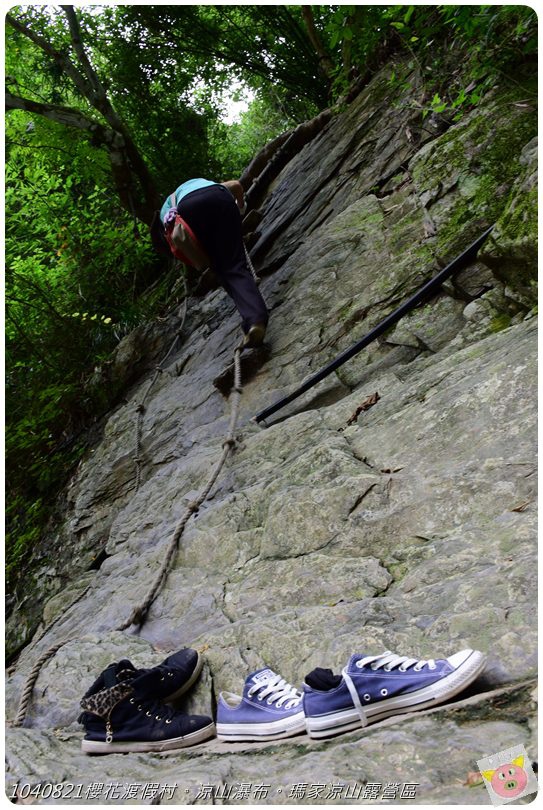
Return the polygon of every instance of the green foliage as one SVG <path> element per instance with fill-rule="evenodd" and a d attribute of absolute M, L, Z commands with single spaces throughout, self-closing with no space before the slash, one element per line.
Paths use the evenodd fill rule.
<path fill-rule="evenodd" d="M 107 73 L 112 100 L 123 118 L 138 135 L 138 142 L 147 158 L 159 188 L 164 195 L 169 192 L 172 176 L 181 178 L 197 176 L 227 178 L 240 171 L 241 155 L 250 159 L 265 143 L 268 136 L 302 121 L 326 102 L 327 87 L 319 76 L 319 63 L 296 13 L 284 6 L 116 6 L 105 9 L 103 17 L 88 13 L 84 19 L 98 59 Z M 221 97 L 228 92 L 235 80 L 260 95 L 260 112 L 254 112 L 254 132 L 249 119 L 230 128 L 221 123 Z M 271 124 L 266 128 L 261 125 L 267 115 Z"/>
<path fill-rule="evenodd" d="M 495 81 L 498 74 L 507 76 L 515 82 L 515 69 L 533 58 L 537 50 L 537 14 L 528 6 L 457 5 L 447 6 L 346 6 L 335 7 L 324 26 L 324 32 L 336 64 L 334 91 L 338 94 L 345 91 L 352 76 L 377 67 L 391 54 L 403 51 L 411 57 L 410 69 L 418 69 L 425 84 L 429 101 L 424 109 L 424 115 L 431 113 L 448 115 L 451 120 L 458 120 L 463 110 L 476 106 Z M 406 77 L 393 73 L 390 80 L 398 84 L 406 83 Z"/>
<path fill-rule="evenodd" d="M 7 119 L 6 208 L 6 457 L 8 471 L 7 512 L 8 523 L 7 560 L 10 572 L 45 524 L 49 512 L 47 506 L 82 450 L 72 439 L 97 413 L 97 404 L 84 383 L 95 365 L 107 357 L 121 337 L 148 314 L 159 312 L 167 294 L 149 308 L 143 293 L 156 279 L 160 268 L 152 256 L 144 228 L 138 225 L 136 238 L 133 222 L 103 185 L 108 170 L 98 154 L 75 134 L 43 119 L 36 119 L 29 130 L 29 115 L 15 110 Z"/>
<path fill-rule="evenodd" d="M 296 120 L 290 119 L 281 103 L 281 99 L 275 94 L 271 98 L 257 97 L 250 104 L 246 112 L 242 113 L 238 121 L 228 125 L 220 121 L 216 122 L 210 126 L 208 137 L 210 147 L 221 167 L 222 178 L 238 177 L 264 144 L 296 124 Z M 306 112 L 313 116 L 317 111 L 306 105 Z"/>

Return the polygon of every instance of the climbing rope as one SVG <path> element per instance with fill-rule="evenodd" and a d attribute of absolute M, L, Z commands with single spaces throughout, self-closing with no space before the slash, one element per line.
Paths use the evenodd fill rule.
<path fill-rule="evenodd" d="M 261 280 L 257 275 L 246 247 L 244 243 L 245 255 L 248 267 L 256 284 L 259 284 Z"/>
<path fill-rule="evenodd" d="M 69 639 L 55 645 L 42 654 L 32 669 L 28 677 L 22 692 L 21 698 L 16 717 L 13 722 L 13 726 L 20 726 L 24 722 L 28 706 L 30 702 L 34 686 L 43 665 L 63 646 L 73 639 Z"/>
<path fill-rule="evenodd" d="M 236 443 L 235 433 L 239 414 L 239 409 L 242 390 L 241 383 L 241 366 L 240 357 L 244 346 L 240 345 L 234 351 L 234 382 L 231 395 L 231 413 L 227 435 L 222 446 L 222 453 L 205 485 L 197 498 L 189 503 L 182 518 L 176 528 L 168 545 L 167 552 L 153 583 L 142 603 L 132 611 L 129 618 L 115 630 L 122 631 L 135 624 L 141 626 L 144 622 L 150 608 L 161 589 L 172 565 L 179 541 L 192 514 L 196 513 L 209 495 L 229 455 Z M 32 669 L 24 685 L 17 713 L 12 725 L 19 726 L 24 722 L 35 684 L 43 666 L 60 648 L 72 641 L 80 639 L 80 636 L 75 636 L 56 644 L 42 654 Z M 152 386 L 149 386 L 142 400 L 144 402 Z M 173 348 L 173 344 L 162 362 L 166 360 Z"/>
<path fill-rule="evenodd" d="M 152 585 L 142 604 L 135 608 L 128 619 L 116 629 L 125 630 L 133 624 L 142 625 L 149 609 L 160 591 L 168 573 L 179 544 L 179 541 L 192 514 L 196 513 L 207 498 L 217 479 L 228 456 L 235 445 L 235 431 L 238 419 L 241 390 L 241 369 L 240 358 L 242 347 L 237 347 L 234 354 L 234 383 L 231 396 L 232 408 L 228 432 L 227 436 L 222 445 L 223 449 L 221 456 L 217 462 L 206 484 L 196 499 L 189 503 L 182 518 L 176 528 L 169 543 L 165 557 Z"/>

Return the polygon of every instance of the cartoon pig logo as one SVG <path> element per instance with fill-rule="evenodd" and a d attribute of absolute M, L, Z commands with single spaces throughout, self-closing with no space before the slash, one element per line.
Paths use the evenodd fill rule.
<path fill-rule="evenodd" d="M 525 790 L 528 780 L 528 776 L 523 768 L 524 760 L 524 756 L 520 755 L 508 763 L 504 764 L 493 770 L 485 770 L 481 772 L 483 777 L 490 783 L 492 788 L 497 795 L 503 798 L 510 799 L 518 796 Z"/>

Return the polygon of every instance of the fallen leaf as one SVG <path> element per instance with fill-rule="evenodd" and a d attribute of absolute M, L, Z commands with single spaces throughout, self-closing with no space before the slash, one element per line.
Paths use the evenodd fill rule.
<path fill-rule="evenodd" d="M 531 502 L 532 501 L 526 501 L 518 506 L 511 509 L 510 511 L 513 512 L 523 512 Z"/>
<path fill-rule="evenodd" d="M 356 422 L 360 413 L 361 413 L 367 410 L 378 402 L 380 398 L 379 392 L 375 392 L 375 393 L 367 397 L 361 405 L 355 410 L 351 416 L 347 421 L 347 425 L 350 425 Z"/>

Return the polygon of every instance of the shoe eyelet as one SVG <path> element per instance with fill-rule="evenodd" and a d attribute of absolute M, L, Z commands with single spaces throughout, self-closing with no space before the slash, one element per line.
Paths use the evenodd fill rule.
<path fill-rule="evenodd" d="M 419 672 L 421 671 L 421 667 L 417 665 L 416 664 L 413 668 L 413 671 Z"/>
<path fill-rule="evenodd" d="M 402 666 L 404 665 L 400 665 L 399 670 L 397 671 L 405 673 L 407 671 L 405 667 Z"/>
<path fill-rule="evenodd" d="M 157 721 L 161 721 L 163 719 L 159 716 L 155 716 L 155 718 Z"/>
<path fill-rule="evenodd" d="M 391 671 L 391 667 L 390 666 L 386 666 L 383 668 L 385 672 L 389 672 Z"/>
<path fill-rule="evenodd" d="M 380 690 L 380 693 L 383 697 L 387 695 L 388 694 L 388 690 L 385 688 L 384 688 Z"/>
<path fill-rule="evenodd" d="M 373 665 L 370 666 L 370 667 L 372 671 L 376 671 L 376 667 Z"/>
<path fill-rule="evenodd" d="M 168 719 L 166 719 L 165 722 L 167 724 L 171 724 L 172 721 Z"/>
<path fill-rule="evenodd" d="M 436 665 L 435 664 L 433 665 L 429 665 L 429 667 L 427 667 L 431 670 L 435 670 L 436 669 Z"/>
<path fill-rule="evenodd" d="M 162 683 L 165 679 L 165 678 L 163 675 L 160 680 L 161 680 Z"/>
<path fill-rule="evenodd" d="M 257 698 L 260 702 L 261 701 L 263 700 L 263 697 L 260 695 L 258 695 Z"/>
<path fill-rule="evenodd" d="M 370 701 L 371 699 L 371 695 L 367 693 L 366 692 L 363 696 L 363 699 L 366 701 Z"/>
<path fill-rule="evenodd" d="M 130 698 L 129 701 L 130 704 L 134 704 L 135 702 L 134 698 Z"/>
<path fill-rule="evenodd" d="M 140 705 L 138 705 L 137 709 L 138 711 L 142 711 L 143 709 L 144 708 Z"/>
<path fill-rule="evenodd" d="M 148 710 L 146 713 L 147 718 L 148 717 L 152 717 L 152 715 Z"/>
<path fill-rule="evenodd" d="M 172 672 L 168 672 L 168 677 L 174 677 L 173 673 Z"/>
<path fill-rule="evenodd" d="M 357 661 L 355 665 L 356 667 L 360 669 L 363 668 L 363 665 L 361 661 Z"/>
<path fill-rule="evenodd" d="M 267 699 L 266 704 L 271 706 L 273 702 L 272 700 L 268 700 Z"/>

